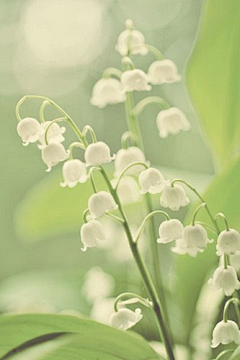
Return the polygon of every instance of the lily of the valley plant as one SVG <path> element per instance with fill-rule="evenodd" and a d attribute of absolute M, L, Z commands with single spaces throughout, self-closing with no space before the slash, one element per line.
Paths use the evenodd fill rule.
<path fill-rule="evenodd" d="M 126 331 L 144 318 L 144 309 L 128 307 L 129 305 L 140 304 L 151 309 L 155 316 L 159 337 L 165 348 L 167 359 L 175 360 L 175 350 L 164 299 L 164 291 L 159 271 L 157 251 L 159 244 L 172 244 L 171 251 L 180 256 L 196 257 L 206 249 L 213 242 L 209 228 L 213 228 L 218 235 L 215 254 L 222 260 L 207 283 L 214 289 L 220 289 L 229 298 L 225 305 L 223 319 L 214 328 L 212 338 L 212 347 L 233 342 L 240 344 L 240 333 L 237 323 L 228 319 L 228 307 L 233 302 L 237 309 L 239 302 L 235 293 L 240 287 L 236 271 L 240 266 L 239 262 L 233 260 L 240 250 L 240 233 L 230 227 L 224 213 L 212 214 L 209 206 L 193 186 L 181 179 L 167 179 L 163 173 L 151 165 L 144 155 L 143 141 L 138 119 L 145 107 L 154 103 L 159 105 L 159 112 L 156 119 L 156 127 L 162 139 L 190 129 L 190 123 L 182 110 L 158 96 L 149 96 L 152 87 L 179 82 L 181 78 L 176 65 L 171 59 L 166 59 L 158 49 L 147 44 L 143 34 L 135 29 L 131 20 L 126 20 L 126 28 L 118 37 L 116 49 L 121 56 L 121 69 L 110 67 L 103 71 L 102 78 L 98 80 L 92 91 L 91 104 L 100 108 L 124 102 L 128 129 L 121 137 L 122 147 L 115 155 L 104 141 L 98 140 L 94 130 L 89 126 L 80 129 L 70 116 L 52 100 L 43 96 L 33 95 L 24 96 L 17 104 L 16 111 L 18 122 L 17 131 L 22 140 L 24 146 L 38 142 L 38 147 L 48 172 L 56 165 L 61 163 L 63 179 L 60 186 L 71 188 L 91 180 L 93 192 L 88 201 L 88 206 L 83 215 L 83 223 L 80 233 L 82 251 L 97 247 L 106 239 L 108 233 L 100 219 L 106 215 L 123 227 L 133 258 L 136 264 L 147 294 L 147 298 L 128 292 L 119 295 L 116 299 L 113 311 L 109 321 L 112 326 Z M 191 222 L 185 226 L 176 216 L 170 218 L 167 209 L 177 212 L 180 208 L 188 205 L 190 201 L 185 190 L 193 192 L 201 203 L 193 213 Z M 138 230 L 133 234 L 131 220 L 127 216 L 124 208 L 127 203 L 139 202 L 142 198 L 145 202 L 148 209 L 145 218 L 139 220 Z M 150 235 L 145 240 L 152 251 L 152 258 L 156 273 L 151 272 L 146 265 L 139 246 L 146 224 L 151 228 Z M 39 113 L 39 120 L 29 117 L 22 119 L 20 109 L 25 101 L 38 98 L 41 102 Z M 150 63 L 147 73 L 135 67 L 132 56 L 155 56 L 154 61 Z M 69 123 L 77 139 L 66 148 L 64 144 L 65 127 L 63 123 Z M 45 108 L 48 106 L 54 107 L 59 113 L 59 117 L 45 122 Z M 197 222 L 198 211 L 206 211 L 209 217 L 210 226 Z M 94 178 L 96 172 L 100 173 L 106 185 L 105 190 L 99 189 Z M 135 91 L 143 91 L 147 96 L 135 105 L 133 96 Z M 151 197 L 159 193 L 159 209 L 154 210 Z M 106 167 L 110 163 L 114 163 L 114 177 L 110 177 Z M 74 148 L 82 148 L 82 159 L 74 157 Z M 225 228 L 222 232 L 219 225 L 220 218 L 224 220 Z M 157 217 L 158 231 L 154 227 L 153 217 Z"/>

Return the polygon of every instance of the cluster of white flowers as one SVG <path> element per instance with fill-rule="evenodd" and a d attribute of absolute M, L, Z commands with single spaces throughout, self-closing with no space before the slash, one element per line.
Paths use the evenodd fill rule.
<path fill-rule="evenodd" d="M 167 59 L 163 59 L 159 52 L 158 60 L 150 64 L 147 74 L 142 69 L 136 69 L 132 61 L 128 56 L 138 54 L 145 55 L 154 47 L 146 45 L 144 36 L 141 32 L 134 29 L 132 21 L 127 19 L 126 24 L 127 29 L 120 34 L 117 42 L 116 49 L 122 57 L 123 65 L 130 63 L 130 69 L 124 67 L 122 72 L 112 73 L 104 72 L 102 77 L 94 86 L 90 103 L 102 109 L 109 104 L 123 103 L 126 99 L 126 93 L 136 91 L 150 91 L 153 85 L 161 85 L 167 83 L 175 83 L 181 80 L 176 64 L 171 60 Z M 165 138 L 169 135 L 174 135 L 181 131 L 186 131 L 190 129 L 190 124 L 183 112 L 179 108 L 169 106 L 169 108 L 162 110 L 158 113 L 156 122 L 160 137 Z M 110 76 L 115 76 L 114 78 Z"/>

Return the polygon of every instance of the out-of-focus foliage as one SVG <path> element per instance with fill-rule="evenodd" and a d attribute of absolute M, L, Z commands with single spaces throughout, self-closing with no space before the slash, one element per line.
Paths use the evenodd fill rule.
<path fill-rule="evenodd" d="M 214 151 L 216 159 L 222 163 L 239 150 L 240 134 L 239 117 L 240 119 L 240 104 L 239 100 L 240 92 L 240 77 L 239 66 L 240 60 L 239 45 L 240 23 L 239 19 L 240 5 L 239 0 L 234 0 L 228 3 L 224 0 L 207 1 L 205 9 L 204 16 L 198 40 L 189 64 L 187 74 L 187 82 L 190 93 L 199 114 L 199 118 L 209 142 Z"/>
<path fill-rule="evenodd" d="M 8 315 L 0 317 L 0 356 L 2 357 L 14 348 L 17 348 L 31 340 L 46 335 L 61 333 L 66 333 L 61 336 L 57 337 L 55 347 L 52 341 L 50 348 L 44 351 L 41 347 L 38 356 L 42 359 L 49 359 L 79 358 L 90 359 L 97 358 L 102 360 L 120 358 L 132 360 L 133 359 L 162 359 L 148 344 L 145 340 L 138 335 L 117 330 L 92 321 L 71 316 L 63 315 Z M 31 349 L 31 343 L 26 346 L 26 350 L 22 350 L 26 360 L 28 356 L 27 348 Z"/>

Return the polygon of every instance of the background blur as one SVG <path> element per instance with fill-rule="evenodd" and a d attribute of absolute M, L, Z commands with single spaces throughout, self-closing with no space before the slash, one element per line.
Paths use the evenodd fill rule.
<path fill-rule="evenodd" d="M 0 0 L 0 55 L 1 155 L 2 172 L 1 181 L 1 217 L 0 268 L 0 305 L 3 312 L 13 300 L 12 310 L 17 310 L 14 304 L 24 307 L 23 303 L 33 307 L 42 302 L 42 306 L 54 306 L 57 311 L 70 307 L 83 311 L 84 306 L 89 307 L 83 300 L 81 310 L 79 306 L 79 294 L 81 290 L 81 278 L 91 264 L 100 265 L 104 262 L 95 252 L 84 254 L 80 252 L 79 235 L 81 212 L 68 211 L 68 207 L 76 206 L 76 195 L 81 200 L 80 190 L 59 189 L 59 182 L 61 178 L 61 167 L 54 168 L 50 174 L 46 174 L 39 152 L 35 145 L 24 148 L 16 131 L 15 105 L 20 98 L 26 94 L 44 95 L 51 98 L 66 110 L 81 127 L 89 123 L 96 131 L 98 138 L 108 143 L 114 153 L 120 148 L 120 136 L 126 129 L 123 104 L 111 106 L 101 110 L 90 105 L 89 101 L 93 86 L 100 77 L 105 68 L 111 66 L 120 67 L 120 56 L 115 50 L 116 41 L 120 32 L 124 30 L 125 19 L 131 18 L 137 29 L 144 33 L 147 42 L 159 48 L 167 58 L 173 59 L 183 77 L 183 82 L 154 88 L 152 94 L 163 96 L 172 104 L 182 109 L 186 114 L 192 125 L 191 131 L 161 141 L 156 130 L 155 120 L 158 109 L 154 106 L 148 108 L 141 117 L 141 126 L 143 130 L 145 146 L 148 159 L 153 163 L 167 168 L 194 174 L 202 173 L 204 180 L 214 172 L 212 157 L 199 126 L 197 117 L 189 99 L 184 79 L 185 66 L 193 48 L 201 15 L 203 4 L 203 0 L 130 0 L 13 0 Z M 39 101 L 29 101 L 23 105 L 22 116 L 37 116 Z M 149 55 L 144 57 L 136 57 L 136 64 L 146 70 L 154 59 Z M 52 207 L 53 202 L 60 220 L 59 233 L 53 230 L 54 224 L 59 225 Z M 119 269 L 109 270 L 107 264 L 104 270 L 118 273 Z M 136 101 L 146 95 L 136 94 Z M 70 195 L 70 200 L 66 201 L 66 195 Z"/>

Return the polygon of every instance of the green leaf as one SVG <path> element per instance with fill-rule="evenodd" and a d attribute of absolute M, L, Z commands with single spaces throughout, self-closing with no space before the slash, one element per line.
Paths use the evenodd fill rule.
<path fill-rule="evenodd" d="M 237 348 L 233 353 L 228 360 L 239 360 L 240 356 L 240 346 L 237 347 Z"/>
<path fill-rule="evenodd" d="M 240 103 L 239 99 L 240 91 L 240 74 L 239 70 L 240 57 L 239 46 L 240 24 L 239 18 L 240 10 L 240 4 L 239 0 L 208 0 L 206 3 L 203 20 L 200 29 L 199 37 L 194 51 L 189 62 L 187 72 L 187 82 L 190 94 L 200 117 L 200 121 L 218 160 L 222 163 L 233 154 L 237 147 L 240 139 L 240 129 L 239 125 L 240 111 Z"/>
<path fill-rule="evenodd" d="M 13 349 L 21 346 L 25 343 L 47 334 L 55 334 L 65 332 L 69 334 L 63 334 L 55 339 L 60 342 L 52 347 L 51 353 L 48 353 L 44 359 L 96 359 L 131 359 L 162 359 L 150 346 L 142 337 L 134 333 L 121 331 L 92 321 L 65 315 L 5 315 L 0 318 L 0 356 L 3 356 Z M 26 346 L 31 348 L 34 346 L 33 341 Z"/>
<path fill-rule="evenodd" d="M 188 344 L 190 333 L 193 325 L 193 321 L 196 310 L 196 304 L 203 285 L 207 280 L 207 276 L 213 268 L 217 266 L 219 259 L 216 255 L 216 242 L 208 245 L 207 249 L 202 254 L 198 254 L 196 258 L 191 257 L 187 255 L 179 256 L 176 270 L 177 278 L 174 293 L 174 300 L 177 305 L 176 312 L 172 315 L 177 318 L 178 323 L 183 330 L 180 335 L 176 334 L 181 342 Z M 223 212 L 226 216 L 229 222 L 230 227 L 240 230 L 240 213 L 239 209 L 240 197 L 240 188 L 239 184 L 240 174 L 240 159 L 238 158 L 227 165 L 223 171 L 213 181 L 203 197 L 214 215 L 218 212 Z M 199 212 L 197 220 L 200 220 L 212 225 L 204 209 Z M 191 220 L 195 205 L 191 210 L 189 218 Z M 219 222 L 220 228 L 224 229 L 224 225 Z"/>

